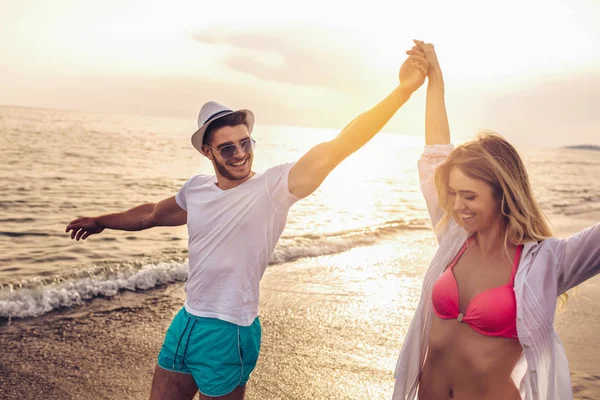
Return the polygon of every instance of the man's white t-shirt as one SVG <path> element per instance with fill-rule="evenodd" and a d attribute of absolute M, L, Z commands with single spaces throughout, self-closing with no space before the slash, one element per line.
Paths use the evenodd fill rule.
<path fill-rule="evenodd" d="M 243 326 L 249 326 L 258 315 L 259 283 L 286 223 L 288 210 L 299 198 L 289 192 L 288 181 L 289 172 L 294 163 L 287 163 L 270 168 L 263 173 L 256 173 L 253 177 L 236 187 L 226 190 L 220 190 L 215 175 L 196 175 L 185 183 L 175 197 L 178 205 L 187 212 L 189 273 L 185 288 L 187 296 L 185 307 L 190 314 L 202 317 L 216 318 Z"/>

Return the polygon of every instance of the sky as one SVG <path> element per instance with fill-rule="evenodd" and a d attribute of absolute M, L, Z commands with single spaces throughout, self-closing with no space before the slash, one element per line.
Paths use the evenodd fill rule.
<path fill-rule="evenodd" d="M 0 104 L 104 112 L 189 118 L 193 130 L 199 108 L 210 99 L 234 108 L 250 108 L 255 112 L 257 123 L 342 129 L 345 124 L 383 99 L 398 83 L 398 70 L 415 38 L 434 43 L 444 74 L 449 118 L 453 137 L 471 138 L 481 129 L 492 129 L 520 145 L 556 146 L 587 143 L 600 144 L 600 0 L 509 0 L 500 2 L 435 0 L 423 1 L 380 1 L 349 2 L 304 0 L 300 2 L 255 1 L 158 1 L 0 0 Z M 423 86 L 386 126 L 384 131 L 423 135 L 425 95 Z"/>

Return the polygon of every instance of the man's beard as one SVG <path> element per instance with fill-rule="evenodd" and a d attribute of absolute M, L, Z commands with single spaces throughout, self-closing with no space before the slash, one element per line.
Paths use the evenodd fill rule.
<path fill-rule="evenodd" d="M 227 165 L 219 163 L 216 159 L 213 159 L 216 168 L 219 174 L 225 178 L 229 180 L 240 180 L 244 179 L 250 174 L 251 170 L 251 168 L 248 169 L 248 173 L 247 173 L 242 176 L 238 176 L 234 175 L 227 169 Z M 249 156 L 246 162 L 250 165 L 251 162 L 253 157 Z"/>

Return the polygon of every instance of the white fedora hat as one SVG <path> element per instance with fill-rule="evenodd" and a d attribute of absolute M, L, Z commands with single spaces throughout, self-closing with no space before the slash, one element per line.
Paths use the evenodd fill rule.
<path fill-rule="evenodd" d="M 210 101 L 203 105 L 198 116 L 198 130 L 192 135 L 191 140 L 192 144 L 200 153 L 204 154 L 201 150 L 204 135 L 207 128 L 210 124 L 217 119 L 236 112 L 244 112 L 246 116 L 246 120 L 248 125 L 248 130 L 251 135 L 255 120 L 254 115 L 250 110 L 244 109 L 234 111 L 216 102 Z"/>

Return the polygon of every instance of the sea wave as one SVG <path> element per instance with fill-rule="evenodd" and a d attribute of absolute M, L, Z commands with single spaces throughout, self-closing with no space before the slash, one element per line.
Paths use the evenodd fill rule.
<path fill-rule="evenodd" d="M 349 250 L 354 247 L 365 246 L 376 243 L 381 238 L 395 234 L 402 231 L 414 229 L 428 229 L 430 222 L 415 220 L 411 221 L 401 220 L 393 220 L 385 223 L 368 228 L 349 230 L 322 235 L 308 234 L 291 237 L 282 237 L 270 260 L 269 264 L 279 264 L 301 258 L 310 257 L 314 257 L 334 254 Z"/>
<path fill-rule="evenodd" d="M 94 269 L 66 273 L 62 276 L 48 277 L 36 279 L 0 286 L 0 318 L 21 318 L 36 317 L 61 308 L 78 306 L 95 297 L 113 297 L 121 291 L 143 291 L 163 285 L 186 281 L 188 274 L 188 261 L 179 261 L 138 263 L 128 263 L 121 266 L 98 267 Z M 323 235 L 286 236 L 282 237 L 270 260 L 269 265 L 281 264 L 301 258 L 322 256 L 340 253 L 355 247 L 373 244 L 382 238 L 407 230 L 428 228 L 425 222 L 410 222 L 395 220 L 369 228 L 350 230 Z"/>
<path fill-rule="evenodd" d="M 580 214 L 584 214 L 600 210 L 600 195 L 595 194 L 586 195 L 580 195 L 578 198 L 567 201 L 556 201 L 551 204 L 552 210 L 555 213 L 567 216 L 575 216 Z"/>

